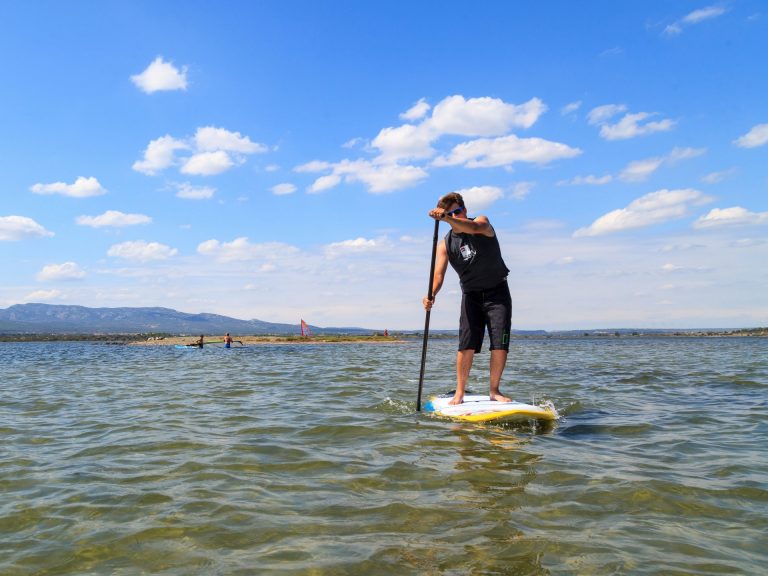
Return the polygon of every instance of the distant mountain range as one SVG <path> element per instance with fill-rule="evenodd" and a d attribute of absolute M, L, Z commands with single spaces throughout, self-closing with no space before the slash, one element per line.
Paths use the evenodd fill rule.
<path fill-rule="evenodd" d="M 220 315 L 204 313 L 196 314 L 183 313 L 169 308 L 153 307 L 92 308 L 81 306 L 31 303 L 11 306 L 0 310 L 0 334 L 126 334 L 143 333 L 198 334 L 223 334 L 227 332 L 239 335 L 287 335 L 300 333 L 300 324 L 273 323 L 260 320 L 242 320 Z M 310 330 L 317 334 L 357 334 L 374 332 L 364 328 L 324 328 L 310 325 Z"/>
<path fill-rule="evenodd" d="M 209 313 L 191 314 L 160 307 L 91 308 L 82 306 L 41 304 L 40 303 L 14 305 L 0 311 L 0 335 L 49 334 L 53 335 L 128 334 L 164 333 L 177 335 L 222 334 L 228 332 L 238 335 L 294 335 L 300 333 L 300 325 L 268 322 L 256 319 L 244 320 Z M 732 333 L 724 329 L 706 330 L 678 329 L 623 329 L 546 331 L 542 330 L 512 330 L 515 337 L 572 337 L 595 336 L 599 337 L 702 334 L 766 335 L 767 328 L 737 330 Z M 356 327 L 321 327 L 309 325 L 313 334 L 371 334 L 376 330 Z M 429 333 L 434 336 L 455 337 L 458 330 L 433 330 Z M 420 330 L 404 330 L 397 333 L 412 336 L 420 334 Z"/>

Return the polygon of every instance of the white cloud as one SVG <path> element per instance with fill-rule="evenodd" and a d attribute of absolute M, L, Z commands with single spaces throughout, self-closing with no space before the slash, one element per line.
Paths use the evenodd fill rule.
<path fill-rule="evenodd" d="M 675 272 L 679 271 L 683 269 L 683 267 L 675 265 L 671 263 L 666 263 L 660 268 L 665 272 Z"/>
<path fill-rule="evenodd" d="M 139 88 L 146 93 L 150 94 L 159 91 L 186 90 L 187 86 L 187 68 L 186 66 L 179 70 L 172 63 L 163 61 L 162 57 L 158 57 L 140 74 L 131 76 L 131 81 Z"/>
<path fill-rule="evenodd" d="M 625 111 L 628 108 L 624 105 L 609 104 L 596 107 L 589 112 L 587 117 L 589 125 L 601 125 L 607 122 L 611 118 Z"/>
<path fill-rule="evenodd" d="M 364 161 L 344 162 L 336 168 L 350 182 L 360 181 L 366 185 L 371 193 L 384 193 L 414 186 L 427 177 L 426 171 L 419 167 L 394 164 L 387 164 L 379 165 Z"/>
<path fill-rule="evenodd" d="M 718 17 L 726 13 L 726 8 L 719 6 L 712 6 L 701 9 L 698 9 L 686 15 L 682 20 L 684 23 L 691 24 L 695 24 L 710 19 Z"/>
<path fill-rule="evenodd" d="M 152 222 L 152 218 L 148 216 L 140 214 L 127 214 L 119 211 L 109 210 L 98 216 L 87 216 L 85 215 L 77 217 L 76 222 L 79 225 L 97 228 L 104 227 L 121 227 L 148 223 Z"/>
<path fill-rule="evenodd" d="M 371 144 L 381 151 L 381 159 L 393 162 L 402 159 L 414 159 L 429 158 L 435 153 L 431 144 L 435 140 L 436 134 L 429 128 L 428 124 L 424 123 L 417 126 L 407 124 L 394 128 L 386 128 L 382 129 Z"/>
<path fill-rule="evenodd" d="M 475 214 L 487 208 L 504 196 L 503 192 L 500 188 L 493 186 L 476 186 L 468 188 L 461 189 L 453 191 L 460 194 L 463 198 L 468 210 Z"/>
<path fill-rule="evenodd" d="M 716 18 L 721 16 L 727 12 L 727 8 L 723 6 L 719 6 L 715 5 L 695 10 L 691 12 L 679 20 L 665 27 L 664 34 L 669 36 L 673 36 L 681 34 L 684 28 L 689 25 L 694 25 L 704 21 Z"/>
<path fill-rule="evenodd" d="M 319 172 L 324 171 L 333 168 L 333 164 L 328 162 L 315 160 L 296 167 L 292 170 L 299 173 L 303 173 L 310 172 L 308 173 Z"/>
<path fill-rule="evenodd" d="M 588 227 L 579 229 L 574 233 L 573 237 L 595 236 L 623 231 L 630 229 L 642 228 L 672 220 L 681 218 L 687 215 L 691 205 L 698 205 L 711 200 L 697 190 L 691 189 L 683 189 L 671 190 L 663 189 L 645 195 L 632 202 L 625 208 L 614 210 L 602 216 L 596 220 Z"/>
<path fill-rule="evenodd" d="M 687 243 L 682 244 L 669 244 L 664 246 L 660 248 L 660 252 L 666 253 L 673 252 L 680 252 L 692 250 L 697 250 L 704 249 L 707 247 L 701 244 Z"/>
<path fill-rule="evenodd" d="M 29 189 L 34 193 L 43 195 L 54 194 L 60 194 L 65 196 L 81 198 L 97 196 L 105 194 L 108 191 L 102 187 L 98 180 L 94 177 L 85 178 L 79 176 L 73 184 L 68 184 L 61 182 L 57 182 L 49 184 L 35 184 Z"/>
<path fill-rule="evenodd" d="M 600 136 L 607 140 L 619 140 L 628 139 L 644 135 L 671 130 L 676 123 L 672 120 L 666 119 L 659 121 L 651 121 L 641 124 L 643 121 L 656 115 L 655 113 L 649 113 L 641 112 L 633 114 L 625 114 L 616 124 L 602 124 L 600 131 Z"/>
<path fill-rule="evenodd" d="M 561 111 L 561 115 L 566 116 L 571 114 L 575 112 L 581 108 L 582 102 L 580 101 L 576 101 L 566 105 L 562 107 Z"/>
<path fill-rule="evenodd" d="M 39 302 L 44 301 L 57 300 L 62 298 L 62 291 L 55 289 L 49 290 L 40 290 L 34 291 L 26 295 L 23 299 L 27 302 Z"/>
<path fill-rule="evenodd" d="M 43 267 L 41 271 L 36 275 L 37 279 L 41 281 L 60 280 L 80 279 L 86 276 L 85 271 L 80 268 L 76 263 L 71 261 L 60 264 L 50 264 Z"/>
<path fill-rule="evenodd" d="M 16 241 L 29 238 L 54 236 L 54 233 L 47 230 L 33 219 L 22 216 L 11 215 L 11 216 L 0 217 L 0 241 Z"/>
<path fill-rule="evenodd" d="M 430 165 L 434 167 L 461 165 L 470 168 L 509 166 L 515 162 L 529 162 L 543 164 L 555 159 L 576 156 L 582 151 L 566 145 L 537 138 L 521 139 L 513 135 L 501 136 L 516 128 L 530 128 L 548 108 L 536 97 L 518 105 L 506 103 L 500 99 L 488 97 L 466 98 L 460 95 L 445 97 L 432 109 L 423 98 L 400 117 L 407 120 L 419 122 L 381 129 L 367 150 L 379 153 L 372 159 L 347 159 L 334 163 L 315 161 L 295 167 L 294 172 L 330 172 L 319 177 L 309 186 L 308 191 L 315 194 L 343 183 L 363 182 L 371 193 L 383 193 L 415 186 L 428 177 L 427 166 L 417 162 L 436 157 L 438 140 L 444 135 L 478 137 L 488 137 L 456 145 L 453 150 L 438 157 Z"/>
<path fill-rule="evenodd" d="M 178 253 L 178 250 L 157 242 L 133 241 L 129 241 L 111 246 L 107 253 L 108 256 L 115 257 L 131 261 L 144 262 L 159 260 L 165 260 L 174 256 Z"/>
<path fill-rule="evenodd" d="M 571 158 L 579 155 L 583 152 L 577 148 L 572 148 L 564 144 L 550 141 L 539 138 L 520 138 L 514 135 L 491 139 L 479 139 L 456 145 L 448 156 L 439 157 L 433 162 L 433 166 L 448 166 L 463 165 L 468 168 L 507 166 L 517 162 L 524 162 L 540 164 L 545 164 L 558 159 Z"/>
<path fill-rule="evenodd" d="M 400 118 L 409 121 L 413 121 L 421 119 L 428 113 L 431 107 L 424 98 L 422 98 L 408 110 L 405 112 L 400 114 Z"/>
<path fill-rule="evenodd" d="M 214 152 L 205 152 L 196 154 L 185 161 L 180 170 L 182 174 L 197 175 L 202 175 L 206 176 L 219 174 L 228 170 L 235 165 L 234 161 L 230 157 L 224 150 L 219 150 Z"/>
<path fill-rule="evenodd" d="M 733 169 L 729 169 L 724 171 L 714 172 L 710 173 L 701 178 L 702 182 L 709 184 L 716 184 L 724 180 L 736 171 Z"/>
<path fill-rule="evenodd" d="M 342 180 L 341 175 L 335 174 L 325 175 L 320 177 L 315 180 L 308 190 L 311 193 L 318 193 L 334 187 L 338 185 Z"/>
<path fill-rule="evenodd" d="M 297 188 L 294 184 L 290 183 L 281 183 L 276 185 L 271 188 L 272 193 L 276 195 L 287 195 L 291 194 L 295 192 Z"/>
<path fill-rule="evenodd" d="M 768 123 L 764 124 L 760 124 L 756 125 L 746 134 L 733 141 L 733 143 L 742 148 L 753 148 L 762 146 L 768 143 Z"/>
<path fill-rule="evenodd" d="M 202 152 L 215 151 L 221 150 L 229 152 L 236 152 L 244 154 L 264 153 L 269 149 L 263 144 L 252 142 L 247 136 L 243 136 L 238 132 L 232 132 L 222 128 L 208 126 L 197 129 L 194 139 L 198 150 Z"/>
<path fill-rule="evenodd" d="M 176 197 L 189 200 L 203 200 L 212 198 L 216 192 L 216 188 L 205 186 L 195 186 L 188 182 L 181 183 L 174 183 L 173 186 L 177 188 Z"/>
<path fill-rule="evenodd" d="M 619 46 L 614 46 L 603 51 L 598 55 L 602 58 L 614 57 L 622 55 L 625 53 L 625 49 Z"/>
<path fill-rule="evenodd" d="M 360 137 L 356 137 L 349 140 L 342 144 L 342 148 L 354 148 L 360 146 L 366 146 L 366 140 Z"/>
<path fill-rule="evenodd" d="M 517 200 L 522 200 L 528 196 L 528 195 L 535 186 L 535 182 L 518 182 L 512 186 L 511 197 Z"/>
<path fill-rule="evenodd" d="M 222 242 L 216 239 L 207 240 L 198 245 L 197 252 L 202 255 L 212 257 L 221 262 L 228 262 L 258 260 L 276 260 L 299 251 L 296 247 L 280 242 L 270 242 L 254 244 L 249 242 L 248 237 L 240 237 L 230 242 Z"/>
<path fill-rule="evenodd" d="M 707 152 L 706 148 L 697 148 L 687 147 L 685 148 L 675 147 L 667 156 L 665 160 L 669 163 L 673 163 L 698 157 L 703 155 Z"/>
<path fill-rule="evenodd" d="M 562 180 L 557 182 L 557 186 L 570 185 L 604 185 L 610 183 L 614 178 L 610 175 L 606 175 L 599 177 L 592 175 L 585 176 L 576 176 L 569 180 Z"/>
<path fill-rule="evenodd" d="M 683 266 L 671 263 L 665 263 L 661 268 L 662 272 L 669 274 L 672 273 L 676 274 L 685 273 L 685 274 L 696 273 L 708 272 L 712 270 L 710 267 L 702 266 Z"/>
<path fill-rule="evenodd" d="M 499 99 L 487 97 L 465 99 L 461 94 L 445 98 L 433 108 L 431 117 L 427 118 L 419 124 L 406 124 L 396 127 L 383 128 L 371 144 L 382 152 L 377 162 L 397 162 L 398 160 L 431 158 L 435 153 L 433 143 L 444 135 L 475 136 L 498 136 L 506 133 L 513 128 L 530 128 L 547 109 L 541 100 L 534 98 L 521 105 L 508 104 Z M 419 110 L 425 115 L 429 108 Z"/>
<path fill-rule="evenodd" d="M 429 121 L 430 127 L 440 134 L 450 134 L 466 136 L 494 136 L 503 135 L 513 128 L 528 128 L 534 124 L 543 113 L 547 110 L 547 106 L 538 98 L 534 98 L 520 105 L 508 104 L 499 99 L 487 97 L 465 99 L 462 95 L 454 95 L 446 98 L 436 105 Z"/>
<path fill-rule="evenodd" d="M 694 158 L 702 155 L 706 153 L 706 149 L 700 148 L 683 148 L 675 147 L 668 155 L 630 162 L 624 170 L 620 173 L 619 178 L 624 181 L 631 182 L 644 181 L 664 164 L 675 164 L 681 161 Z"/>
<path fill-rule="evenodd" d="M 144 159 L 136 162 L 132 165 L 133 170 L 149 175 L 153 175 L 173 165 L 175 152 L 177 150 L 185 150 L 189 148 L 187 144 L 168 135 L 156 139 L 151 141 L 144 153 Z"/>
<path fill-rule="evenodd" d="M 627 234 L 574 240 L 564 224 L 554 222 L 508 228 L 491 214 L 514 282 L 512 288 L 517 302 L 516 325 L 522 329 L 604 328 L 610 326 L 668 327 L 765 325 L 768 307 L 753 304 L 762 301 L 761 283 L 755 281 L 755 265 L 765 259 L 768 243 L 733 243 L 747 234 L 703 234 L 698 230 L 667 231 L 660 237 L 655 234 Z M 387 231 L 393 243 L 378 250 L 365 240 L 376 239 L 379 233 L 364 235 L 358 251 L 350 250 L 328 260 L 324 246 L 268 260 L 260 256 L 271 250 L 263 248 L 251 262 L 223 262 L 194 253 L 162 263 L 162 277 L 150 264 L 114 266 L 84 281 L 67 289 L 67 298 L 85 301 L 101 306 L 172 305 L 180 310 L 212 312 L 242 318 L 257 318 L 279 322 L 297 322 L 300 317 L 320 326 L 361 326 L 376 329 L 419 329 L 413 295 L 423 296 L 422 276 L 431 245 L 431 233 L 416 223 L 413 228 Z M 457 276 L 450 273 L 430 321 L 434 329 L 455 329 L 460 293 Z M 662 246 L 703 243 L 707 245 L 681 253 L 661 253 Z M 388 302 L 386 319 L 365 304 L 371 300 Z M 667 262 L 691 270 L 666 275 L 660 267 Z M 34 288 L 28 288 L 26 292 L 6 293 L 7 306 Z M 724 291 L 743 305 L 722 305 Z M 664 297 L 676 302 L 664 309 L 656 303 Z M 508 203 L 509 189 L 504 188 L 505 197 L 492 208 Z M 663 283 L 675 284 L 679 290 L 660 290 Z M 104 278 L 113 278 L 119 286 L 102 284 Z M 563 289 L 575 286 L 580 288 L 563 297 Z M 704 275 L 695 271 L 708 266 L 715 268 Z M 224 293 L 237 293 L 237 298 L 220 298 Z M 356 239 L 358 235 L 341 236 L 334 240 Z M 37 286 L 63 288 L 56 284 Z"/>
<path fill-rule="evenodd" d="M 367 239 L 359 236 L 358 238 L 329 244 L 325 247 L 325 254 L 327 258 L 332 259 L 349 254 L 359 254 L 380 251 L 390 247 L 390 242 L 384 237 L 377 239 Z"/>
<path fill-rule="evenodd" d="M 295 171 L 316 171 L 323 167 L 331 167 L 333 173 L 318 178 L 309 188 L 309 192 L 316 193 L 329 189 L 337 185 L 343 180 L 348 183 L 363 182 L 371 193 L 385 193 L 413 186 L 428 176 L 426 171 L 419 167 L 391 163 L 379 164 L 365 160 L 344 160 L 336 164 L 318 163 L 312 163 L 311 170 L 307 166 L 299 167 Z"/>
<path fill-rule="evenodd" d="M 759 225 L 768 224 L 768 212 L 752 212 L 738 206 L 723 209 L 717 208 L 712 209 L 708 214 L 699 218 L 694 224 L 694 228 L 710 228 L 728 226 L 736 226 Z"/>
<path fill-rule="evenodd" d="M 762 239 L 746 238 L 742 238 L 731 242 L 730 246 L 736 248 L 749 248 L 762 245 L 766 243 L 766 241 Z"/>
<path fill-rule="evenodd" d="M 265 145 L 251 141 L 247 136 L 221 128 L 206 126 L 197 129 L 193 138 L 177 139 L 169 135 L 151 141 L 144 153 L 144 160 L 133 163 L 133 169 L 148 175 L 153 175 L 175 164 L 181 164 L 181 172 L 185 174 L 202 175 L 206 176 L 219 174 L 245 162 L 245 155 L 265 152 L 269 149 Z M 191 157 L 176 159 L 177 151 L 191 151 Z"/>
<path fill-rule="evenodd" d="M 630 162 L 624 170 L 620 173 L 619 178 L 620 179 L 627 182 L 636 182 L 645 180 L 663 164 L 664 160 L 663 156 Z"/>
<path fill-rule="evenodd" d="M 668 119 L 644 122 L 657 114 L 644 112 L 624 114 L 617 122 L 610 123 L 612 118 L 627 111 L 626 105 L 609 104 L 593 108 L 588 115 L 588 124 L 600 126 L 600 136 L 607 140 L 619 140 L 632 138 L 643 135 L 671 130 L 677 122 Z"/>

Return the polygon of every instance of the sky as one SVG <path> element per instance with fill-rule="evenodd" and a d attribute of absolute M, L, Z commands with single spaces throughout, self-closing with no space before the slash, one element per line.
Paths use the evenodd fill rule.
<path fill-rule="evenodd" d="M 470 216 L 486 215 L 496 231 L 510 275 L 514 329 L 683 328 L 736 328 L 768 325 L 768 5 L 760 0 L 611 2 L 529 1 L 165 1 L 0 0 L 0 267 L 0 308 L 31 302 L 107 307 L 161 306 L 191 313 L 210 312 L 242 319 L 393 330 L 423 328 L 434 225 L 426 213 L 449 191 L 463 194 Z M 432 329 L 457 329 L 461 289 L 451 270 L 430 317 Z"/>

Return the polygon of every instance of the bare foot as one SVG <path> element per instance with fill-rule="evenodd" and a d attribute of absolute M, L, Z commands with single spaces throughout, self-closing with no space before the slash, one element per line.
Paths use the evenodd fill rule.
<path fill-rule="evenodd" d="M 500 393 L 491 393 L 490 396 L 489 396 L 491 400 L 499 402 L 511 402 L 514 401 L 510 398 L 505 396 Z"/>
<path fill-rule="evenodd" d="M 459 395 L 460 394 L 456 394 L 451 400 L 448 404 L 451 405 L 458 405 L 462 403 L 463 403 L 463 394 Z"/>

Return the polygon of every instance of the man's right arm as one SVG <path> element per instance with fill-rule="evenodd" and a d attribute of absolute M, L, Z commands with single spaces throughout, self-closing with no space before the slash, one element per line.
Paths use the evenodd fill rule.
<path fill-rule="evenodd" d="M 444 281 L 445 275 L 447 269 L 448 259 L 447 249 L 444 241 L 441 241 L 438 245 L 437 249 L 435 267 L 432 288 L 432 298 L 431 302 L 426 296 L 423 300 L 425 310 L 430 310 L 434 303 L 435 297 L 440 290 Z"/>

